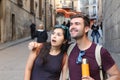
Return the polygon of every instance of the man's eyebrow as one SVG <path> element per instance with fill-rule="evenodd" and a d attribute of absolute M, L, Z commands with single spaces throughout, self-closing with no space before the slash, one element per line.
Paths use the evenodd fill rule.
<path fill-rule="evenodd" d="M 69 22 L 72 23 L 81 23 L 79 22 Z"/>

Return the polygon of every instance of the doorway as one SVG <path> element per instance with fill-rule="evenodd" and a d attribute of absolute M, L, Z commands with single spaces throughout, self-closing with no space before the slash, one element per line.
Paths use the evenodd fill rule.
<path fill-rule="evenodd" d="M 1 22 L 2 12 L 2 8 L 1 10 L 2 6 L 2 1 L 0 0 L 0 11 L 1 9 L 0 14 L 0 43 L 1 41 Z"/>
<path fill-rule="evenodd" d="M 15 40 L 15 14 L 12 14 L 12 40 Z"/>

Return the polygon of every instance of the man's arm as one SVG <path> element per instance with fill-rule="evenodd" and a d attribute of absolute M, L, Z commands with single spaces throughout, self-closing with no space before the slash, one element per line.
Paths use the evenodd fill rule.
<path fill-rule="evenodd" d="M 109 74 L 109 76 L 108 80 L 120 80 L 120 71 L 117 65 L 115 63 L 108 71 L 107 69 L 107 74 Z"/>

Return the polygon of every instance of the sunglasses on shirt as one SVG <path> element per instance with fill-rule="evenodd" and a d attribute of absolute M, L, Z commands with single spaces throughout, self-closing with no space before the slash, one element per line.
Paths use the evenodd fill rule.
<path fill-rule="evenodd" d="M 80 51 L 78 56 L 76 60 L 76 64 L 80 64 L 82 61 L 82 56 L 86 55 L 85 54 L 85 51 Z"/>

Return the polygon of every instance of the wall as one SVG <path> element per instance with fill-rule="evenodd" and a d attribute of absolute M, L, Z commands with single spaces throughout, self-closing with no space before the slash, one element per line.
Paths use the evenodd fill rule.
<path fill-rule="evenodd" d="M 112 0 L 106 1 L 108 0 L 103 0 L 103 27 L 104 33 L 103 31 L 104 35 L 104 45 L 111 53 L 111 54 L 115 56 L 115 58 L 114 56 L 115 60 L 119 58 L 120 56 L 120 1 L 118 0 Z"/>
<path fill-rule="evenodd" d="M 1 0 L 3 1 L 2 4 L 4 4 L 3 7 L 4 14 L 0 20 L 0 31 L 1 29 L 0 34 L 1 39 L 0 37 L 0 43 L 3 43 L 19 39 L 27 37 L 31 36 L 30 35 L 30 29 L 29 27 L 31 23 L 34 19 L 34 17 L 31 13 L 30 15 L 30 0 L 23 1 L 23 5 L 26 5 L 22 7 L 20 7 L 18 6 L 16 1 L 18 0 Z M 37 25 L 41 22 L 39 18 L 38 19 L 37 17 L 36 22 Z M 14 15 L 14 21 L 12 21 L 13 19 L 12 15 Z"/>

